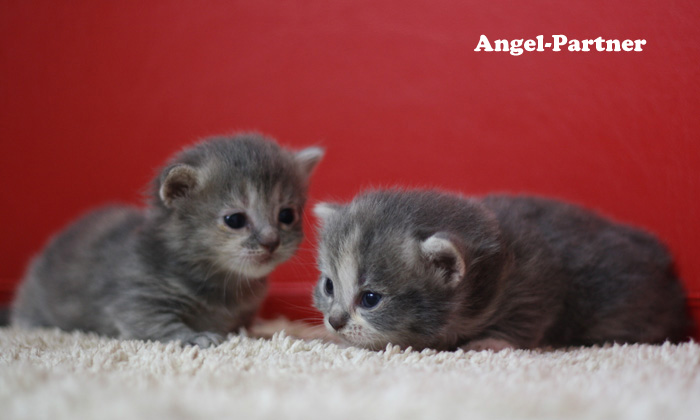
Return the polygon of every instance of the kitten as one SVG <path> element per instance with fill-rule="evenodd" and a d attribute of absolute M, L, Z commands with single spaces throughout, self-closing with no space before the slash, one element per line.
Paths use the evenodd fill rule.
<path fill-rule="evenodd" d="M 323 313 L 326 327 L 351 344 L 379 350 L 389 343 L 416 349 L 486 349 L 554 347 L 634 342 L 656 343 L 684 338 L 689 324 L 682 287 L 674 273 L 672 261 L 664 246 L 646 232 L 609 221 L 573 205 L 534 197 L 494 195 L 480 199 L 466 198 L 433 191 L 406 191 L 390 190 L 369 192 L 359 196 L 347 205 L 320 204 L 314 209 L 322 224 L 319 251 L 320 280 L 314 291 L 314 305 Z"/>
<path fill-rule="evenodd" d="M 130 207 L 108 207 L 89 214 L 55 237 L 32 263 L 13 303 L 12 323 L 22 327 L 57 327 L 67 330 L 93 331 L 104 335 L 129 339 L 175 340 L 204 347 L 220 343 L 224 335 L 250 323 L 266 292 L 266 276 L 279 264 L 292 256 L 303 237 L 301 218 L 310 175 L 324 153 L 318 148 L 308 148 L 295 153 L 285 150 L 270 140 L 255 134 L 214 138 L 182 151 L 169 162 L 154 181 L 150 207 L 144 210 Z"/>

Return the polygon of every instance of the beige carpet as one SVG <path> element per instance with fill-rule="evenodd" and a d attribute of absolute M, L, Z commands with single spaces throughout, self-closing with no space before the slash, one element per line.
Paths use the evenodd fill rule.
<path fill-rule="evenodd" d="M 696 343 L 656 346 L 643 345 L 572 349 L 567 351 L 439 352 L 413 352 L 390 348 L 378 353 L 317 341 L 304 341 L 279 333 L 268 340 L 234 335 L 217 348 L 203 350 L 171 344 L 115 340 L 90 335 L 49 330 L 29 332 L 0 327 L 0 419 L 132 419 L 141 418 L 188 419 L 617 419 L 700 419 L 700 346 Z"/>

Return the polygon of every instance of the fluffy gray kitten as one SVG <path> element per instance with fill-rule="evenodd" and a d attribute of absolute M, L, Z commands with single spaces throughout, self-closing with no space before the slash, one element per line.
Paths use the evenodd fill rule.
<path fill-rule="evenodd" d="M 324 153 L 318 148 L 308 148 L 295 153 L 282 148 L 272 141 L 254 134 L 211 139 L 184 150 L 173 158 L 156 178 L 150 206 L 145 210 L 129 207 L 108 207 L 89 214 L 52 239 L 45 250 L 33 261 L 13 303 L 12 323 L 22 327 L 57 327 L 67 330 L 77 329 L 120 338 L 166 341 L 176 340 L 205 347 L 221 342 L 225 334 L 249 324 L 266 292 L 266 276 L 279 264 L 292 256 L 303 237 L 301 217 L 310 175 Z"/>
<path fill-rule="evenodd" d="M 609 220 L 570 204 L 535 197 L 494 195 L 481 199 L 461 197 L 433 191 L 386 191 L 363 193 L 347 205 L 320 204 L 314 209 L 322 224 L 318 263 L 322 276 L 314 292 L 314 305 L 323 313 L 326 326 L 351 344 L 378 350 L 390 343 L 405 347 L 442 349 L 486 349 L 554 347 L 634 342 L 654 343 L 684 339 L 689 324 L 683 289 L 674 272 L 672 261 L 666 249 L 650 234 Z"/>

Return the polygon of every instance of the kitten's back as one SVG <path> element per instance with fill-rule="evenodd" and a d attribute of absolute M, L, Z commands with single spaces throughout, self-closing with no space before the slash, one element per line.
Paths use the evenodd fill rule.
<path fill-rule="evenodd" d="M 65 329 L 77 329 L 107 333 L 105 324 L 100 322 L 105 300 L 110 300 L 109 279 L 116 278 L 115 274 L 137 263 L 132 250 L 136 233 L 144 218 L 139 209 L 120 206 L 110 206 L 88 213 L 52 239 L 43 251 L 30 265 L 13 303 L 12 324 L 22 327 L 43 327 L 54 326 Z"/>
<path fill-rule="evenodd" d="M 666 339 L 679 340 L 686 337 L 689 323 L 685 305 L 684 291 L 675 273 L 672 259 L 666 248 L 653 236 L 637 228 L 609 221 L 594 213 L 570 204 L 536 197 L 488 196 L 482 202 L 496 214 L 503 233 L 521 260 L 542 251 L 551 257 L 540 262 L 557 267 L 556 275 L 562 279 L 540 279 L 539 288 L 564 288 L 558 295 L 565 300 L 556 319 L 543 339 L 551 344 L 593 344 L 607 341 L 628 342 L 660 342 Z M 526 272 L 536 267 L 528 267 L 516 275 L 536 277 L 537 273 Z"/>

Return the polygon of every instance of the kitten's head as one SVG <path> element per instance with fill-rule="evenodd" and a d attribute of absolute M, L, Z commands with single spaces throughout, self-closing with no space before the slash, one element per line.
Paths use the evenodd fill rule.
<path fill-rule="evenodd" d="M 323 314 L 327 328 L 352 344 L 373 349 L 384 348 L 388 343 L 416 348 L 443 348 L 446 344 L 446 328 L 469 290 L 465 284 L 471 264 L 482 251 L 465 242 L 465 238 L 452 232 L 459 232 L 482 217 L 482 212 L 471 202 L 443 194 L 424 191 L 405 192 L 397 191 L 378 191 L 361 195 L 345 206 L 326 204 L 316 205 L 315 212 L 322 224 L 318 260 L 321 277 L 314 291 L 314 304 Z M 484 241 L 482 245 L 487 247 L 494 245 Z"/>
<path fill-rule="evenodd" d="M 203 265 L 207 270 L 237 273 L 246 277 L 257 278 L 266 276 L 280 263 L 290 258 L 303 238 L 302 217 L 310 175 L 324 153 L 320 148 L 312 147 L 295 152 L 284 149 L 271 140 L 255 134 L 244 134 L 231 137 L 212 138 L 179 153 L 161 173 L 156 181 L 155 206 L 164 216 L 161 221 L 163 233 L 172 251 L 179 253 L 180 258 L 191 264 Z"/>

